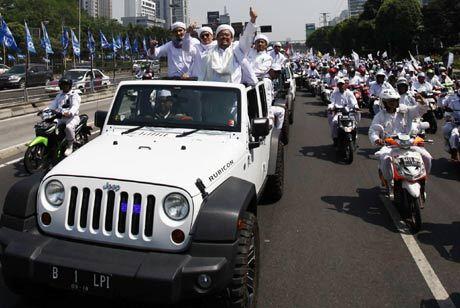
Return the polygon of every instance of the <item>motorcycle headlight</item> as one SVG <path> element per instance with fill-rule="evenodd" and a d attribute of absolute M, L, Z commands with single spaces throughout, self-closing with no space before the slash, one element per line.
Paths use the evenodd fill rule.
<path fill-rule="evenodd" d="M 52 180 L 46 184 L 45 191 L 45 196 L 48 202 L 53 205 L 55 206 L 59 206 L 63 204 L 65 194 L 64 187 L 62 183 L 56 180 Z"/>
<path fill-rule="evenodd" d="M 186 197 L 181 194 L 177 193 L 172 193 L 165 198 L 163 205 L 164 211 L 167 216 L 171 219 L 177 221 L 183 220 L 188 216 L 190 208 Z"/>

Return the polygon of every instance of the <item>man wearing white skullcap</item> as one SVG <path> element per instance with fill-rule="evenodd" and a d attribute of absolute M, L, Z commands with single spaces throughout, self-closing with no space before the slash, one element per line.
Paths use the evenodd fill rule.
<path fill-rule="evenodd" d="M 273 60 L 266 50 L 268 46 L 269 40 L 267 36 L 263 34 L 258 34 L 254 40 L 254 48 L 250 50 L 248 55 L 248 59 L 251 64 L 254 71 L 257 77 L 260 78 L 268 77 L 268 72 L 272 66 Z"/>
<path fill-rule="evenodd" d="M 286 63 L 287 59 L 281 52 L 282 46 L 280 42 L 276 42 L 274 45 L 273 49 L 270 53 L 270 55 L 272 58 L 274 63 L 276 63 L 282 66 Z"/>
<path fill-rule="evenodd" d="M 202 71 L 198 80 L 237 83 L 245 82 L 252 83 L 257 82 L 250 73 L 251 67 L 246 57 L 251 48 L 256 29 L 255 23 L 257 19 L 257 13 L 250 7 L 250 16 L 251 18 L 238 42 L 234 42 L 235 31 L 230 25 L 220 25 L 217 29 L 216 33 L 217 41 L 217 45 L 210 49 L 207 54 L 202 60 Z"/>
<path fill-rule="evenodd" d="M 199 37 L 200 41 L 192 40 L 191 34 L 195 29 L 196 25 L 194 22 L 187 30 L 184 40 L 184 50 L 192 53 L 192 55 L 194 58 L 193 64 L 190 71 L 190 76 L 196 77 L 200 75 L 202 70 L 201 64 L 204 57 L 205 57 L 209 50 L 217 45 L 217 41 L 214 41 L 213 30 L 209 27 L 205 26 L 200 28 L 196 31 Z"/>
<path fill-rule="evenodd" d="M 193 62 L 193 58 L 191 53 L 183 49 L 183 42 L 185 34 L 186 26 L 183 22 L 175 22 L 171 27 L 173 37 L 171 41 L 161 46 L 157 47 L 158 43 L 156 40 L 150 40 L 150 49 L 147 54 L 150 59 L 156 58 L 167 57 L 168 61 L 168 77 L 179 77 L 188 76 Z"/>

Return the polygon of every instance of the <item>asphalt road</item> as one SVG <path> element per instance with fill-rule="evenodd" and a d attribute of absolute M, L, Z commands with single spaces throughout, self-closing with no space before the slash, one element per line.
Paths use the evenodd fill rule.
<path fill-rule="evenodd" d="M 440 134 L 434 136 L 435 143 L 427 147 L 434 157 L 432 175 L 427 183 L 428 203 L 422 213 L 424 223 L 423 229 L 408 248 L 388 211 L 392 206 L 382 194 L 377 173 L 377 162 L 372 154 L 377 150 L 368 143 L 367 132 L 370 120 L 364 117 L 360 125 L 360 146 L 354 163 L 349 166 L 337 162 L 331 142 L 323 105 L 301 92 L 296 102 L 295 122 L 291 130 L 291 141 L 287 149 L 285 194 L 281 201 L 275 204 L 263 204 L 259 206 L 259 221 L 261 232 L 261 266 L 259 307 L 439 307 L 432 292 L 439 293 L 433 286 L 445 289 L 450 298 L 438 302 L 441 307 L 451 307 L 450 302 L 460 308 L 460 225 L 459 196 L 460 166 L 448 162 Z M 7 190 L 12 184 L 25 176 L 21 162 L 16 162 L 0 168 L 0 201 L 2 205 Z M 8 291 L 0 280 L 0 308 L 40 307 L 39 303 L 26 303 Z M 80 307 L 82 302 L 67 299 L 55 300 L 46 298 L 41 307 Z M 138 304 L 112 303 L 98 300 L 97 305 L 138 308 Z M 432 274 L 425 280 L 417 264 L 422 264 L 423 273 L 427 272 L 426 263 L 439 280 L 438 286 Z M 418 247 L 421 253 L 414 258 L 411 252 Z M 96 304 L 90 299 L 91 306 Z"/>

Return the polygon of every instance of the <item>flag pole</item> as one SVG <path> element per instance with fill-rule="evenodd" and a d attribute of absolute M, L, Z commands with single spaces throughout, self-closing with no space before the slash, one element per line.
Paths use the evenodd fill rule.
<path fill-rule="evenodd" d="M 29 67 L 29 61 L 30 55 L 29 46 L 27 46 L 26 51 L 27 49 L 27 53 L 25 67 L 25 75 L 24 80 L 25 78 L 24 85 L 24 100 L 27 104 L 28 100 L 27 86 L 29 71 L 28 73 Z M 24 23 L 26 24 L 25 20 Z M 27 43 L 25 44 L 28 45 Z M 25 40 L 27 41 L 27 39 Z"/>

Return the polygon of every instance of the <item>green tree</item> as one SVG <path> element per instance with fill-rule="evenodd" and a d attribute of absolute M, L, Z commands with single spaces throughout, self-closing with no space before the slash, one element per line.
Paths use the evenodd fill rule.
<path fill-rule="evenodd" d="M 375 19 L 380 8 L 383 2 L 383 0 L 368 0 L 364 3 L 363 12 L 360 16 L 360 20 L 373 20 Z"/>
<path fill-rule="evenodd" d="M 332 52 L 334 47 L 331 42 L 330 40 L 330 36 L 332 32 L 333 27 L 322 27 L 313 32 L 308 39 L 306 43 L 308 47 L 311 47 L 322 52 Z"/>
<path fill-rule="evenodd" d="M 422 15 L 419 0 L 385 0 L 379 10 L 375 20 L 376 26 L 376 35 L 378 47 L 382 49 L 387 49 L 390 53 L 390 55 L 406 55 L 408 50 L 414 50 L 414 39 L 420 32 L 422 24 Z"/>

